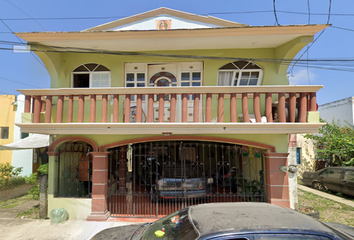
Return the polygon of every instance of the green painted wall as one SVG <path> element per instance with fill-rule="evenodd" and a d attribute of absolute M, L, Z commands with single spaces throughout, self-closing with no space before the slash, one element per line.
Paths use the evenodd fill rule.
<path fill-rule="evenodd" d="M 51 79 L 51 88 L 71 88 L 71 72 L 77 67 L 86 63 L 96 63 L 106 66 L 111 72 L 111 87 L 124 87 L 124 64 L 131 62 L 144 62 L 151 63 L 204 61 L 203 82 L 203 86 L 213 86 L 217 85 L 218 68 L 234 60 L 228 60 L 177 58 L 138 56 L 124 56 L 100 54 L 58 53 L 40 53 L 39 51 L 38 55 L 46 65 Z M 241 58 L 251 59 L 272 58 L 286 58 L 290 59 L 294 57 L 298 51 L 311 41 L 312 37 L 301 37 L 274 49 L 229 49 L 207 50 L 162 51 L 155 53 L 168 54 L 193 55 L 212 57 Z M 48 215 L 53 208 L 63 207 L 67 209 L 71 218 L 86 219 L 91 211 L 91 199 L 63 198 L 54 198 L 57 181 L 56 173 L 57 171 L 57 166 L 55 162 L 56 157 L 50 157 L 49 180 L 48 200 L 49 204 Z M 231 135 L 223 134 L 214 134 L 209 136 L 251 141 L 276 146 L 276 151 L 280 153 L 286 153 L 288 150 L 288 134 L 235 134 Z M 261 85 L 288 85 L 288 80 L 286 74 L 288 65 L 270 61 L 259 62 L 255 61 L 263 70 L 263 77 Z M 160 135 L 83 135 L 96 142 L 98 146 L 131 139 L 155 136 Z M 85 122 L 89 122 L 89 105 L 87 101 L 85 105 Z M 56 109 L 54 106 L 52 112 L 52 122 L 55 122 L 56 116 Z M 99 108 L 97 108 L 96 121 L 100 122 L 101 117 Z M 237 104 L 238 114 L 240 113 L 241 107 L 240 98 Z M 213 109 L 216 109 L 217 103 L 217 99 L 213 98 Z M 227 98 L 225 101 L 225 108 L 229 108 L 229 103 Z M 63 121 L 66 122 L 67 115 L 64 108 L 64 117 Z M 120 112 L 123 108 L 123 101 L 120 101 Z M 78 112 L 77 111 L 77 102 L 74 106 L 74 113 Z M 108 120 L 110 119 L 111 107 L 108 110 Z M 229 117 L 226 113 L 224 121 L 228 121 Z M 252 159 L 259 164 L 260 158 Z M 214 112 L 212 118 L 216 118 L 216 112 Z M 198 135 L 202 140 L 205 135 Z M 74 114 L 74 122 L 78 117 Z M 122 120 L 122 114 L 120 114 L 120 123 Z M 61 135 L 56 138 L 64 137 L 66 135 Z M 53 98 L 53 104 L 57 100 Z M 244 168 L 250 168 L 249 164 Z M 264 108 L 260 109 L 263 113 Z"/>

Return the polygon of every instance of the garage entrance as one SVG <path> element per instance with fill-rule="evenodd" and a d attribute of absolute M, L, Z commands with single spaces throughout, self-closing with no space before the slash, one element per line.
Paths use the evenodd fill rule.
<path fill-rule="evenodd" d="M 161 141 L 134 144 L 110 149 L 109 166 L 109 176 L 110 176 L 108 193 L 109 199 L 109 210 L 112 217 L 162 217 L 180 209 L 195 204 L 219 202 L 265 202 L 264 162 L 262 149 L 233 144 L 209 142 L 185 141 Z"/>

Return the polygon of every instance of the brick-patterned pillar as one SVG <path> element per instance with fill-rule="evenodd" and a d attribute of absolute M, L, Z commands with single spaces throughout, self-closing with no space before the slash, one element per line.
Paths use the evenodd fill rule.
<path fill-rule="evenodd" d="M 109 152 L 91 152 L 92 158 L 92 167 L 93 171 L 92 176 L 92 209 L 90 214 L 87 219 L 89 221 L 106 221 L 110 215 L 108 208 L 107 202 L 108 184 L 108 158 Z"/>
<path fill-rule="evenodd" d="M 265 153 L 266 178 L 267 202 L 278 206 L 290 208 L 289 182 L 288 177 L 288 172 L 283 172 L 279 170 L 279 166 L 288 166 L 287 161 L 288 153 Z"/>

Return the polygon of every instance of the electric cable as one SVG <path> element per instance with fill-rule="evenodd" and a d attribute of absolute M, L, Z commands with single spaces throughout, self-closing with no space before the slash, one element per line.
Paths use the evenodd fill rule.
<path fill-rule="evenodd" d="M 292 74 L 293 69 L 298 61 L 300 60 L 298 59 L 301 59 L 304 54 L 308 51 L 319 38 L 324 32 L 327 29 L 322 30 L 321 32 L 316 38 L 310 45 L 301 55 L 295 62 L 292 66 L 290 72 Z M 331 12 L 331 0 L 329 0 L 328 16 L 327 20 L 327 24 L 329 24 Z"/>
<path fill-rule="evenodd" d="M 273 0 L 273 8 L 275 19 L 276 22 L 279 27 L 280 25 L 278 21 L 276 10 L 276 6 L 274 5 L 276 5 L 275 0 Z"/>
<path fill-rule="evenodd" d="M 6 27 L 6 29 L 7 27 L 9 31 L 14 34 L 15 37 L 23 44 L 24 44 L 22 40 L 16 35 L 14 33 L 10 27 L 0 18 L 0 20 Z M 44 64 L 36 57 L 32 51 L 31 54 L 44 68 L 46 68 Z"/>

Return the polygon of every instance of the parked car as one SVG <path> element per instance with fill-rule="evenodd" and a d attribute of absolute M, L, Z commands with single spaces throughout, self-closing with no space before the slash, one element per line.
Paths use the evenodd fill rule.
<path fill-rule="evenodd" d="M 340 224 L 335 224 L 334 227 L 328 224 L 320 222 L 315 219 L 290 209 L 284 208 L 266 203 L 211 203 L 191 206 L 178 211 L 154 222 L 142 225 L 132 225 L 107 229 L 100 232 L 93 237 L 92 240 L 109 239 L 151 240 L 158 239 L 172 239 L 187 240 L 198 239 L 202 240 L 215 239 L 221 240 L 226 239 L 258 240 L 283 239 L 297 240 L 302 239 L 319 240 L 350 239 L 354 239 L 354 228 Z"/>
<path fill-rule="evenodd" d="M 338 192 L 347 195 L 354 196 L 354 167 L 331 167 L 323 169 L 313 172 L 304 172 L 302 179 L 303 183 L 316 189 L 321 190 L 329 190 L 333 192 Z"/>
<path fill-rule="evenodd" d="M 203 169 L 198 166 L 194 162 L 185 160 L 175 163 L 174 162 L 166 164 L 163 169 L 163 174 L 161 174 L 161 177 L 153 187 L 152 202 L 156 202 L 160 199 L 170 199 L 172 200 L 190 198 L 200 198 L 208 196 L 212 193 L 213 178 L 208 178 L 204 176 Z"/>

